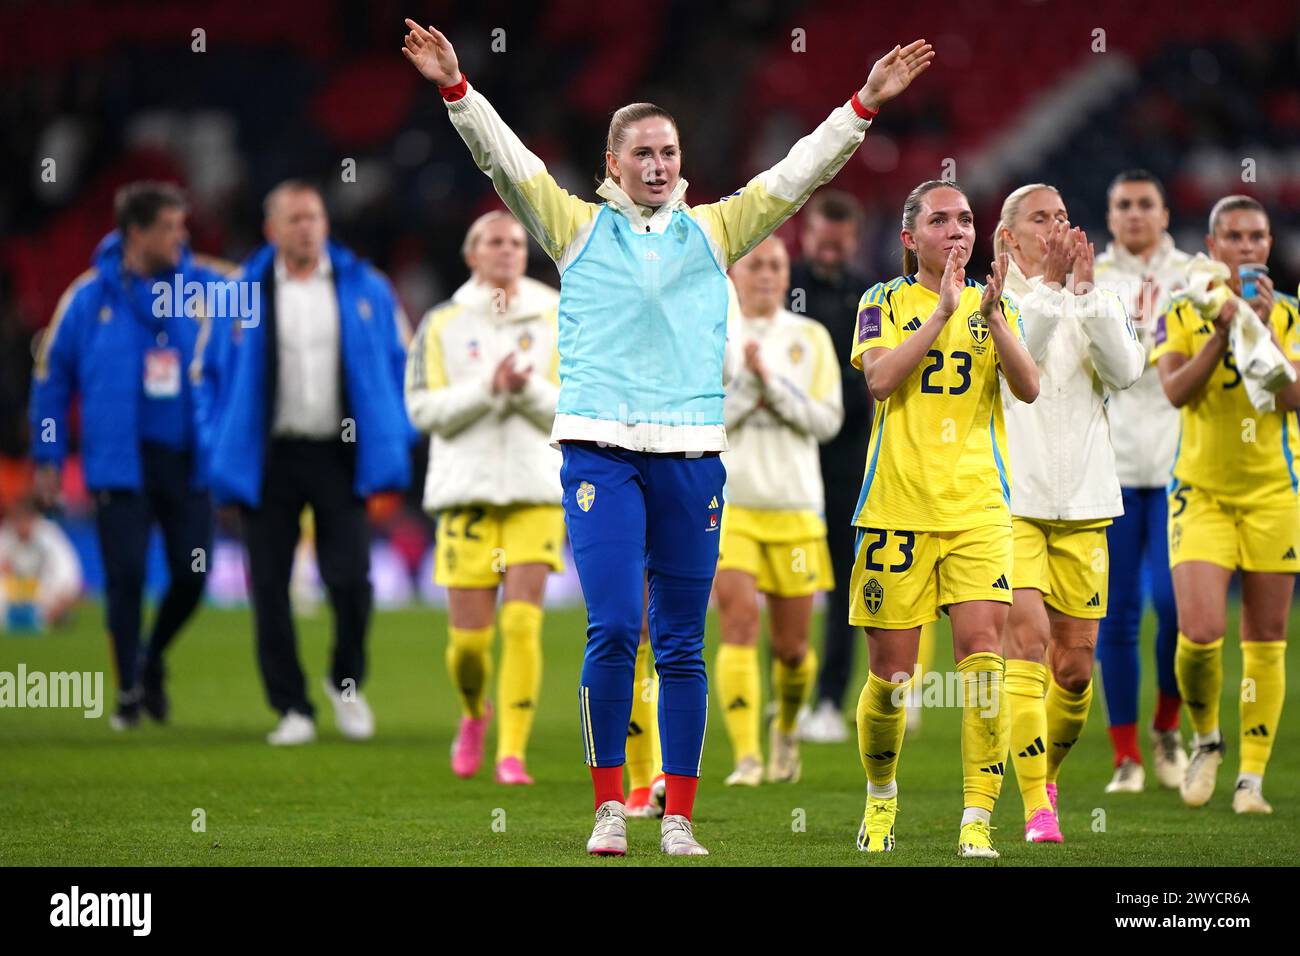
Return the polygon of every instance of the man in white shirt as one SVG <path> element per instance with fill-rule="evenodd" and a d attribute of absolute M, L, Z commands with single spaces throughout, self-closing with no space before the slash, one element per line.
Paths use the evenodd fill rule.
<path fill-rule="evenodd" d="M 365 674 L 365 637 L 372 605 L 366 496 L 376 491 L 404 488 L 409 478 L 409 442 L 413 436 L 401 401 L 406 323 L 386 278 L 347 250 L 328 240 L 328 221 L 320 192 L 306 183 L 291 180 L 273 189 L 265 201 L 265 233 L 270 245 L 245 262 L 243 278 L 260 298 L 260 324 L 230 326 L 217 338 L 213 358 L 224 393 L 216 401 L 212 485 L 218 501 L 240 503 L 252 588 L 259 665 L 271 706 L 281 714 L 280 724 L 267 738 L 272 745 L 297 745 L 315 740 L 313 713 L 297 652 L 289 589 L 302 512 L 311 506 L 317 561 L 335 618 L 332 665 L 323 687 L 333 703 L 338 730 L 349 739 L 367 739 L 374 733 L 373 715 L 359 689 Z"/>

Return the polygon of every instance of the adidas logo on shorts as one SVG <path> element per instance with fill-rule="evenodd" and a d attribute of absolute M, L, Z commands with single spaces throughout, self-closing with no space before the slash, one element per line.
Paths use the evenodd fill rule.
<path fill-rule="evenodd" d="M 1099 593 L 1094 593 L 1087 603 L 1087 607 L 1100 607 L 1101 605 Z"/>
<path fill-rule="evenodd" d="M 1282 560 L 1295 560 L 1297 556 L 1296 551 L 1294 547 L 1289 547 L 1283 556 Z"/>
<path fill-rule="evenodd" d="M 1010 590 L 1009 585 L 1005 576 L 1006 575 L 1000 575 L 998 579 L 990 586 L 995 589 Z"/>

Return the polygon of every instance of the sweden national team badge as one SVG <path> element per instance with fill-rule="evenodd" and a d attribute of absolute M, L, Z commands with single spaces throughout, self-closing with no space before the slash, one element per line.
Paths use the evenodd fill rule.
<path fill-rule="evenodd" d="M 719 530 L 720 526 L 720 506 L 718 498 L 715 494 L 711 499 L 708 506 L 708 522 L 706 528 L 706 532 L 715 532 Z"/>
<path fill-rule="evenodd" d="M 796 342 L 790 345 L 789 354 L 791 364 L 795 365 L 799 364 L 804 353 L 803 347 L 800 343 Z"/>
<path fill-rule="evenodd" d="M 358 313 L 363 320 L 369 320 L 372 316 L 373 312 L 370 304 L 367 299 L 363 298 L 359 300 L 357 305 Z"/>
<path fill-rule="evenodd" d="M 589 482 L 583 481 L 578 488 L 575 497 L 578 505 L 583 512 L 589 511 L 595 502 L 596 491 L 593 485 Z"/>
<path fill-rule="evenodd" d="M 529 332 L 526 331 L 521 333 L 517 341 L 518 349 L 522 352 L 528 351 L 533 342 L 533 338 Z"/>
<path fill-rule="evenodd" d="M 973 339 L 977 344 L 982 345 L 987 339 L 990 333 L 988 324 L 981 312 L 977 311 L 970 315 L 967 321 L 968 327 Z"/>
<path fill-rule="evenodd" d="M 883 586 L 873 577 L 866 582 L 863 586 L 863 594 L 864 602 L 868 610 L 871 614 L 875 614 L 879 609 L 883 601 L 884 593 Z"/>

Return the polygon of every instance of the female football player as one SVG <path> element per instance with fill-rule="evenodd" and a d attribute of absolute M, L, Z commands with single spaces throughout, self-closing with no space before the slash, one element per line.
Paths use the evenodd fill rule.
<path fill-rule="evenodd" d="M 797 782 L 801 769 L 796 731 L 798 713 L 811 694 L 817 661 L 808 639 L 815 593 L 834 587 L 827 541 L 819 445 L 834 438 L 844 420 L 839 365 L 829 331 L 816 319 L 796 315 L 782 307 L 789 285 L 789 260 L 783 241 L 769 236 L 733 266 L 731 273 L 739 297 L 743 370 L 728 383 L 724 408 L 729 448 L 724 460 L 727 471 L 727 501 L 715 587 L 722 639 L 714 669 L 736 767 L 726 784 L 757 786 L 764 775 L 758 736 L 761 698 L 758 647 L 760 625 L 759 592 L 763 592 L 769 615 L 772 653 L 771 686 L 778 710 L 770 728 L 767 779 L 772 782 Z"/>
<path fill-rule="evenodd" d="M 1165 397 L 1156 367 L 1149 365 L 1134 387 L 1111 394 L 1108 406 L 1117 474 L 1121 487 L 1123 511 L 1106 530 L 1111 565 L 1109 607 L 1098 631 L 1097 651 L 1115 766 L 1106 793 L 1142 793 L 1146 777 L 1137 733 L 1141 668 L 1138 639 L 1148 594 L 1156 616 L 1154 657 L 1157 692 L 1150 733 L 1154 772 L 1161 787 L 1178 788 L 1189 760 L 1179 730 L 1181 705 L 1174 665 L 1177 634 L 1177 615 L 1168 565 L 1166 487 L 1178 440 L 1178 414 Z M 1150 171 L 1135 169 L 1119 173 L 1107 189 L 1107 225 L 1113 241 L 1095 258 L 1096 285 L 1120 295 L 1148 355 L 1153 346 L 1156 321 L 1185 284 L 1190 255 L 1176 248 L 1168 229 L 1170 215 L 1162 183 Z"/>
<path fill-rule="evenodd" d="M 813 190 L 830 179 L 852 155 L 880 106 L 903 91 L 932 61 L 933 49 L 922 40 L 893 50 L 875 64 L 865 84 L 774 167 L 719 203 L 688 207 L 676 124 L 666 110 L 642 102 L 615 111 L 606 142 L 606 179 L 598 189 L 602 204 L 589 203 L 565 192 L 461 73 L 451 44 L 442 34 L 409 20 L 403 55 L 439 88 L 454 125 L 506 203 L 555 262 L 561 274 L 560 335 L 561 387 L 552 439 L 561 445 L 565 516 L 590 620 L 579 694 L 582 737 L 595 793 L 596 821 L 587 851 L 603 856 L 626 853 L 623 762 L 645 583 L 648 577 L 650 636 L 660 683 L 659 711 L 667 806 L 661 825 L 661 849 L 670 855 L 704 855 L 691 827 L 707 710 L 707 685 L 702 651 L 705 615 L 717 559 L 724 479 L 723 367 L 728 303 L 725 269 L 797 211 Z"/>
<path fill-rule="evenodd" d="M 525 752 L 540 693 L 542 601 L 547 574 L 562 570 L 563 523 L 558 454 L 548 443 L 558 390 L 557 295 L 549 286 L 526 277 L 527 238 L 523 227 L 509 213 L 485 213 L 469 229 L 462 250 L 472 276 L 447 302 L 427 313 L 408 349 L 405 389 L 408 415 L 419 430 L 432 433 L 423 506 L 438 518 L 434 580 L 448 589 L 449 638 L 445 662 L 461 702 L 462 718 L 451 752 L 451 767 L 458 777 L 471 778 L 480 766 L 486 729 L 493 712 L 487 699 L 494 627 L 500 591 L 501 666 L 498 687 L 499 722 L 495 779 L 502 784 L 532 784 L 525 766 Z"/>
<path fill-rule="evenodd" d="M 1285 692 L 1286 631 L 1295 578 L 1300 566 L 1300 512 L 1296 459 L 1300 454 L 1295 411 L 1300 405 L 1300 378 L 1268 393 L 1251 378 L 1253 356 L 1234 355 L 1233 325 L 1250 323 L 1278 349 L 1277 362 L 1300 366 L 1300 314 L 1295 297 L 1275 293 L 1269 276 L 1258 273 L 1273 245 L 1268 216 L 1258 200 L 1239 195 L 1222 198 L 1211 211 L 1206 245 L 1228 279 L 1209 291 L 1196 286 L 1197 262 L 1190 267 L 1193 284 L 1160 320 L 1154 353 L 1165 394 L 1181 414 L 1182 434 L 1169 491 L 1169 550 L 1180 630 L 1175 663 L 1179 687 L 1195 731 L 1192 754 L 1180 790 L 1185 804 L 1197 808 L 1210 801 L 1226 748 L 1218 723 L 1228 584 L 1236 568 L 1242 570 L 1241 634 L 1243 677 L 1240 699 L 1240 767 L 1232 804 L 1237 813 L 1272 813 L 1262 794 L 1262 779 L 1278 730 Z"/>
<path fill-rule="evenodd" d="M 1007 707 L 1003 706 L 1002 634 L 1011 600 L 1012 540 L 1007 454 L 998 378 L 1000 372 L 1019 401 L 1034 402 L 1039 390 L 1039 371 L 1022 343 L 1016 307 L 1001 296 L 1007 257 L 998 257 L 984 287 L 964 275 L 975 239 L 974 217 L 964 192 L 952 183 L 932 181 L 918 185 L 907 198 L 902 217 L 904 275 L 870 288 L 861 300 L 852 362 L 862 368 L 876 402 L 867 467 L 855 520 L 859 538 L 851 583 L 850 622 L 866 627 L 870 671 L 857 708 L 860 755 L 868 777 L 868 796 L 857 847 L 868 852 L 892 851 L 898 802 L 895 775 L 904 734 L 907 684 L 916 664 L 920 628 L 946 610 L 952 624 L 954 656 L 962 678 L 964 799 L 957 853 L 964 857 L 995 858 L 989 823 L 1005 769 L 1008 741 Z"/>
<path fill-rule="evenodd" d="M 1009 255 L 1005 294 L 1019 307 L 1027 348 L 1040 370 L 1041 394 L 1032 406 L 1018 401 L 1004 383 L 1003 396 L 1012 478 L 1011 509 L 1014 538 L 1013 602 L 1004 636 L 1005 689 L 1010 710 L 1010 750 L 1024 804 L 1027 842 L 1061 842 L 1056 794 L 1059 767 L 1082 732 L 1091 701 L 1093 662 L 1099 620 L 1106 615 L 1108 580 L 1107 525 L 1123 510 L 1107 411 L 1108 395 L 1132 386 L 1143 372 L 1147 356 L 1117 294 L 1093 288 L 1093 249 L 1082 230 L 1070 228 L 1065 204 L 1056 188 L 1040 183 L 1020 187 L 1005 199 L 994 239 L 996 253 Z"/>

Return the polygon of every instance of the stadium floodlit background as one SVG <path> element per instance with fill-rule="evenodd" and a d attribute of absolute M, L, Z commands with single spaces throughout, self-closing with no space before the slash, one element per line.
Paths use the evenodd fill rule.
<path fill-rule="evenodd" d="M 450 125 L 438 95 L 400 56 L 403 16 L 438 25 L 453 41 L 465 72 L 567 189 L 593 197 L 610 110 L 632 100 L 656 101 L 677 116 L 693 202 L 713 201 L 767 166 L 861 84 L 872 61 L 895 42 L 925 36 L 938 51 L 935 67 L 886 110 L 834 184 L 858 196 L 867 212 L 858 266 L 876 280 L 897 276 L 899 214 L 906 191 L 923 179 L 952 175 L 970 192 L 981 239 L 972 261 L 982 274 L 1000 201 L 1019 184 L 1043 180 L 1059 187 L 1074 223 L 1105 246 L 1105 186 L 1120 169 L 1144 166 L 1165 180 L 1172 210 L 1171 232 L 1182 250 L 1201 251 L 1209 207 L 1221 195 L 1240 191 L 1258 197 L 1271 213 L 1275 242 L 1271 265 L 1278 289 L 1295 293 L 1300 267 L 1300 8 L 1291 1 L 957 0 L 939 4 L 669 0 L 653 8 L 633 0 L 446 3 L 227 0 L 221 3 L 17 2 L 0 7 L 0 163 L 0 508 L 29 487 L 27 404 L 33 352 L 64 288 L 89 265 L 92 248 L 110 228 L 113 190 L 135 179 L 167 179 L 184 185 L 191 202 L 189 225 L 194 250 L 236 261 L 261 243 L 261 199 L 280 179 L 302 176 L 323 185 L 334 234 L 390 275 L 413 322 L 465 280 L 459 248 L 469 222 L 500 203 Z M 426 572 L 433 527 L 418 509 L 425 456 L 419 448 L 414 483 L 405 498 L 372 503 L 375 538 L 394 583 L 389 606 L 415 600 Z M 385 673 L 384 642 L 403 643 L 446 701 L 450 694 L 426 635 L 439 629 L 427 611 L 386 612 L 372 626 L 377 680 Z M 66 521 L 82 549 L 92 588 L 98 577 L 86 494 L 73 459 L 65 475 Z M 251 739 L 269 717 L 258 701 L 247 620 L 219 639 L 242 670 Z M 554 752 L 573 762 L 567 672 L 548 669 L 548 700 L 556 704 Z M 856 796 L 861 777 L 847 749 L 831 777 Z M 1278 785 L 1297 793 L 1291 739 L 1279 749 Z M 91 661 L 34 648 L 67 666 L 106 667 L 101 645 Z M 554 268 L 533 245 L 530 274 L 555 284 Z M 77 628 L 98 634 L 98 609 L 85 609 Z M 1089 729 L 1095 743 L 1105 738 L 1099 701 Z M 221 594 L 222 560 L 218 554 L 211 584 Z M 795 249 L 798 219 L 780 231 Z"/>

